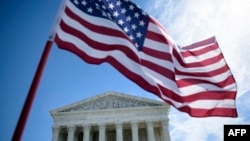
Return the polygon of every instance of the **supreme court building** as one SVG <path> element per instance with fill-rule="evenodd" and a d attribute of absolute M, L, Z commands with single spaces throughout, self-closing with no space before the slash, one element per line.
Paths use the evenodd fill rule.
<path fill-rule="evenodd" d="M 49 112 L 53 118 L 52 135 L 52 141 L 170 141 L 170 136 L 169 132 L 168 119 L 169 105 L 160 101 L 148 99 L 144 98 L 120 93 L 114 92 L 108 92 L 65 106 L 58 108 Z"/>

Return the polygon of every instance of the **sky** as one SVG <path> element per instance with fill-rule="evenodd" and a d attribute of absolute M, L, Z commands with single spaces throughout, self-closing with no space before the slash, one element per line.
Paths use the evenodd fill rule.
<path fill-rule="evenodd" d="M 215 35 L 223 54 L 235 78 L 237 84 L 238 90 L 236 101 L 239 117 L 235 118 L 212 117 L 206 118 L 193 118 L 184 113 L 171 108 L 169 115 L 171 141 L 223 141 L 223 126 L 226 124 L 250 124 L 250 73 L 247 72 L 250 70 L 250 42 L 248 41 L 250 36 L 250 2 L 242 0 L 158 0 L 132 0 L 148 13 L 154 17 L 164 26 L 175 41 L 180 45 L 186 45 Z M 41 55 L 53 24 L 58 9 L 60 5 L 60 0 L 27 0 L 23 1 L 17 0 L 0 0 L 0 75 L 0 126 L 0 141 L 10 141 L 20 114 L 23 105 L 28 92 Z M 22 137 L 22 141 L 47 141 L 52 139 L 52 132 L 51 128 L 53 121 L 49 111 L 56 108 L 109 91 L 114 91 L 154 99 L 159 99 L 151 93 L 147 92 L 128 79 L 123 76 L 110 65 L 106 63 L 99 65 L 95 65 L 87 64 L 74 54 L 60 49 L 54 44 L 51 51 L 38 89 Z"/>

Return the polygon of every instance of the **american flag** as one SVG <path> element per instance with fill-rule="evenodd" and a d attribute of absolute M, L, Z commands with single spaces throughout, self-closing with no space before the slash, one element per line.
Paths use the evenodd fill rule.
<path fill-rule="evenodd" d="M 235 80 L 222 54 L 215 37 L 210 38 L 184 47 L 178 47 L 167 32 L 154 18 L 149 15 L 138 6 L 129 0 L 66 0 L 64 8 L 60 15 L 60 21 L 57 27 L 54 39 L 58 47 L 74 53 L 88 63 L 95 64 L 100 64 L 106 61 L 128 78 L 144 89 L 156 95 L 164 101 L 179 110 L 185 112 L 194 117 L 220 116 L 229 117 L 237 117 L 237 113 L 235 105 L 236 92 L 237 92 Z"/>

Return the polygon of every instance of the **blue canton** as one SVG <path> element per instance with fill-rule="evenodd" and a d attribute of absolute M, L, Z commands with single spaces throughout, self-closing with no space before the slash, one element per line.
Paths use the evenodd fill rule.
<path fill-rule="evenodd" d="M 92 16 L 100 17 L 103 18 L 108 19 L 112 21 L 118 25 L 127 35 L 137 48 L 138 50 L 142 50 L 143 45 L 149 21 L 149 17 L 148 14 L 141 9 L 135 4 L 133 3 L 129 0 L 70 0 L 74 5 L 82 11 Z"/>

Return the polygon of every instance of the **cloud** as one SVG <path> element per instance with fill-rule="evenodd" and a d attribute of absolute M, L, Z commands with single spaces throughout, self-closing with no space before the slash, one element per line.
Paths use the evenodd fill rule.
<path fill-rule="evenodd" d="M 170 120 L 171 141 L 191 141 L 189 140 L 195 141 L 205 141 L 209 140 L 218 141 L 222 141 L 223 139 L 223 128 L 225 124 L 239 124 L 243 122 L 243 119 L 239 118 L 224 118 L 220 117 L 200 118 L 192 118 L 179 112 L 172 108 L 169 116 Z"/>

